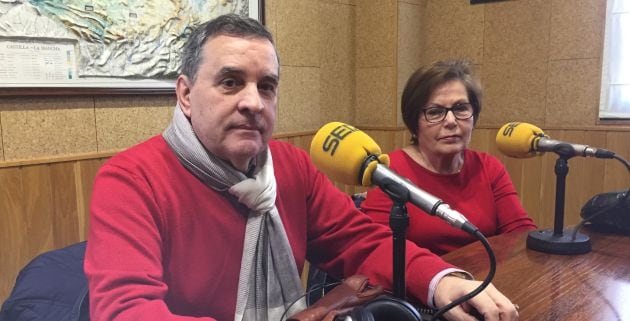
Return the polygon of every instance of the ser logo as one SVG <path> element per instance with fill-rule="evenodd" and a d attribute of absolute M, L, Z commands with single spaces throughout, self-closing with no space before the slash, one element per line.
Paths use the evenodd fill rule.
<path fill-rule="evenodd" d="M 336 127 L 330 132 L 324 141 L 322 147 L 323 151 L 331 154 L 329 155 L 334 156 L 335 152 L 342 140 L 352 133 L 359 130 L 349 125 L 344 124 Z"/>
<path fill-rule="evenodd" d="M 502 133 L 503 136 L 511 137 L 512 134 L 514 130 L 520 123 L 518 122 L 510 122 L 512 123 L 508 123 Z"/>

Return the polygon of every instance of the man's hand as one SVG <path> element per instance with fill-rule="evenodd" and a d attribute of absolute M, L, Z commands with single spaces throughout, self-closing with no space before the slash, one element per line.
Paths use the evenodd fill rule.
<path fill-rule="evenodd" d="M 515 321 L 519 318 L 517 307 L 490 283 L 483 291 L 471 299 L 458 306 L 454 307 L 443 315 L 450 321 L 473 321 L 477 320 L 494 321 Z M 437 286 L 434 296 L 434 302 L 436 306 L 440 308 L 462 296 L 474 290 L 482 282 L 468 280 L 453 276 L 447 276 L 441 279 Z M 473 316 L 478 315 L 483 318 Z"/>

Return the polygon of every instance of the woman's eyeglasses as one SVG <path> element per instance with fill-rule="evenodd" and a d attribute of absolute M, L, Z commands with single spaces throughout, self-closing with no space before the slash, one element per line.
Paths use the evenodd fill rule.
<path fill-rule="evenodd" d="M 434 105 L 430 107 L 422 109 L 422 111 L 426 120 L 431 123 L 440 123 L 445 119 L 448 112 L 451 111 L 456 119 L 461 120 L 467 120 L 473 116 L 473 107 L 471 103 L 458 103 L 453 105 L 449 108 L 443 107 L 445 106 Z"/>

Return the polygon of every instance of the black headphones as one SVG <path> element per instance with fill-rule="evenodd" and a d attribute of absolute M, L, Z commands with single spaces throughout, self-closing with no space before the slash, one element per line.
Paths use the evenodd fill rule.
<path fill-rule="evenodd" d="M 364 305 L 353 308 L 349 315 L 352 321 L 421 321 L 422 318 L 419 312 L 409 303 L 403 300 L 387 295 L 382 295 L 373 300 L 368 302 Z M 346 316 L 345 320 L 348 320 Z"/>

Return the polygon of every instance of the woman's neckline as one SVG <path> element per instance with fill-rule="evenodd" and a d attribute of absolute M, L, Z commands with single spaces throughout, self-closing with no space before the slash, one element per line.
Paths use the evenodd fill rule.
<path fill-rule="evenodd" d="M 407 155 L 415 162 L 422 167 L 428 171 L 436 174 L 447 175 L 451 175 L 460 173 L 463 167 L 464 161 L 463 152 L 461 155 L 454 157 L 453 162 L 458 162 L 458 164 L 453 165 L 451 169 L 447 170 L 438 170 L 429 162 L 425 156 L 416 145 L 408 145 L 401 150 Z"/>

